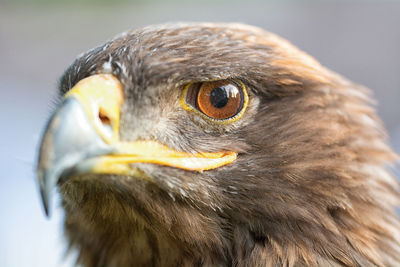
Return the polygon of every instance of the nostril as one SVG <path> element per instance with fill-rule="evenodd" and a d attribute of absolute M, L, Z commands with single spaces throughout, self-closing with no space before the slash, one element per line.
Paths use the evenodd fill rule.
<path fill-rule="evenodd" d="M 111 121 L 109 117 L 108 116 L 104 114 L 104 113 L 100 108 L 98 116 L 101 122 L 106 125 L 111 125 Z"/>

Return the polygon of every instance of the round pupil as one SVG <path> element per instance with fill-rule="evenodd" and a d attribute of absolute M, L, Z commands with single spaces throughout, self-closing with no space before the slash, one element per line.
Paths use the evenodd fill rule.
<path fill-rule="evenodd" d="M 210 94 L 210 101 L 213 106 L 217 108 L 222 108 L 228 103 L 229 99 L 228 95 L 225 89 L 221 88 L 222 87 L 218 87 L 214 89 L 213 89 Z"/>

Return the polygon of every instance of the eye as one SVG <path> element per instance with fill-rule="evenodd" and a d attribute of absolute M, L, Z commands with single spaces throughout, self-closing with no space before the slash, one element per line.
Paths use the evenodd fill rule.
<path fill-rule="evenodd" d="M 216 81 L 192 84 L 188 85 L 185 98 L 185 102 L 211 119 L 224 121 L 234 119 L 239 115 L 242 115 L 247 105 L 248 97 L 243 84 L 228 80 Z"/>

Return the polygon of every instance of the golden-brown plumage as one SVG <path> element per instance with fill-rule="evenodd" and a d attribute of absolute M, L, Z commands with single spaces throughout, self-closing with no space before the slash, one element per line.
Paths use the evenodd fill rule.
<path fill-rule="evenodd" d="M 120 135 L 124 141 L 143 140 L 157 140 L 179 151 L 196 152 L 235 151 L 239 153 L 237 160 L 226 166 L 203 172 L 196 172 L 158 165 L 142 163 L 135 164 L 151 181 L 128 176 L 88 174 L 72 177 L 58 184 L 66 213 L 65 230 L 71 246 L 79 250 L 79 261 L 86 266 L 371 266 L 400 266 L 400 225 L 394 209 L 399 203 L 399 186 L 387 167 L 398 158 L 386 143 L 384 129 L 374 111 L 369 91 L 324 68 L 312 58 L 275 35 L 254 27 L 237 24 L 169 24 L 130 31 L 81 56 L 68 68 L 61 81 L 61 93 L 65 92 L 83 78 L 96 73 L 112 73 L 123 83 L 125 100 L 122 107 Z M 214 123 L 184 109 L 178 104 L 183 89 L 188 83 L 232 79 L 240 80 L 249 90 L 249 105 L 242 118 L 229 124 Z"/>

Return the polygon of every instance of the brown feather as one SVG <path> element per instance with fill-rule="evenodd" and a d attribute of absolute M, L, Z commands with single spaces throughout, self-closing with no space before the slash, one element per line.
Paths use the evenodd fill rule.
<path fill-rule="evenodd" d="M 131 177 L 107 175 L 89 175 L 72 178 L 60 187 L 66 214 L 65 230 L 71 246 L 79 250 L 79 262 L 87 266 L 362 266 L 400 266 L 400 225 L 394 209 L 399 203 L 399 185 L 387 168 L 399 157 L 387 146 L 385 131 L 374 110 L 369 90 L 353 83 L 321 66 L 318 62 L 277 36 L 254 27 L 237 24 L 167 24 L 130 31 L 83 55 L 67 70 L 61 81 L 61 94 L 71 88 L 77 81 L 94 73 L 108 72 L 101 66 L 110 60 L 113 72 L 123 82 L 126 99 L 122 112 L 121 135 L 124 140 L 155 139 L 183 152 L 229 150 L 240 151 L 237 161 L 225 167 L 200 173 L 147 164 L 135 165 L 154 180 L 149 182 Z M 190 82 L 237 78 L 249 88 L 250 104 L 243 118 L 229 125 L 216 125 L 182 109 L 178 101 L 184 85 Z"/>

